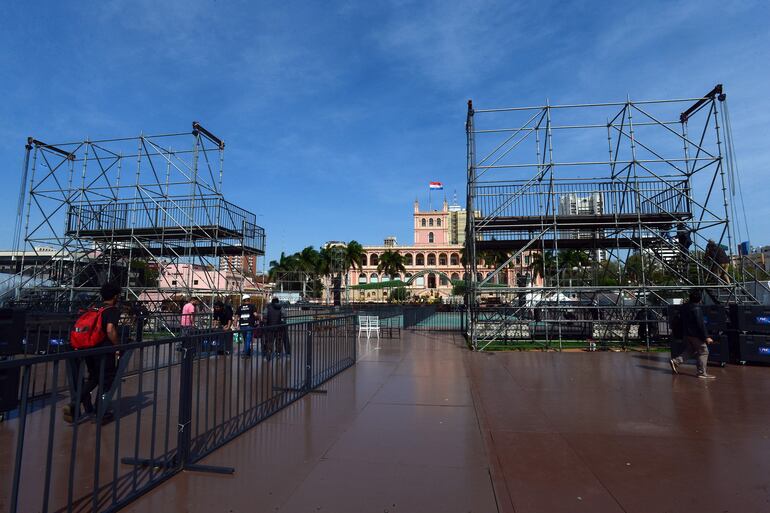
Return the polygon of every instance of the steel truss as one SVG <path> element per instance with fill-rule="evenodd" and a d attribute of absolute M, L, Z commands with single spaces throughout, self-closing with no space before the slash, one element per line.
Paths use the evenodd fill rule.
<path fill-rule="evenodd" d="M 190 132 L 49 144 L 30 138 L 26 148 L 15 238 L 16 250 L 21 262 L 13 290 L 15 300 L 46 300 L 65 308 L 85 296 L 91 296 L 105 281 L 117 282 L 123 286 L 126 299 L 159 304 L 182 295 L 197 295 L 207 304 L 217 296 L 240 293 L 250 283 L 240 270 L 221 264 L 220 258 L 230 256 L 264 255 L 265 231 L 256 224 L 256 215 L 227 201 L 222 194 L 225 143 L 195 121 Z M 158 280 L 148 277 L 156 272 L 160 275 Z"/>
<path fill-rule="evenodd" d="M 469 100 L 467 119 L 467 280 L 468 338 L 475 349 L 482 350 L 495 343 L 526 340 L 547 346 L 570 339 L 650 339 L 651 326 L 661 320 L 665 306 L 692 288 L 705 288 L 713 302 L 754 302 L 754 297 L 703 257 L 708 239 L 724 246 L 731 258 L 735 244 L 730 199 L 737 178 L 727 157 L 732 154 L 725 95 L 720 84 L 701 98 L 566 105 L 544 105 L 531 107 L 476 109 Z M 536 252 L 543 267 L 532 267 L 532 273 L 545 277 L 544 287 L 505 287 L 492 292 L 484 286 L 526 252 Z M 479 276 L 480 260 L 489 252 L 504 252 L 507 258 L 495 271 Z M 584 255 L 567 269 L 558 259 L 573 258 L 576 253 Z M 685 248 L 678 237 L 687 233 L 693 244 Z M 484 307 L 492 295 L 502 307 Z"/>

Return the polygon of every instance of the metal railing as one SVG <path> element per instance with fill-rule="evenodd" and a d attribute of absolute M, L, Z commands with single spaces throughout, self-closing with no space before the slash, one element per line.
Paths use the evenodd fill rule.
<path fill-rule="evenodd" d="M 0 362 L 0 372 L 6 385 L 18 383 L 18 390 L 3 389 L 3 409 L 8 411 L 0 436 L 6 478 L 0 485 L 0 501 L 13 513 L 20 511 L 116 511 L 182 469 L 229 473 L 232 469 L 198 465 L 202 458 L 354 364 L 357 357 L 353 315 L 343 315 L 322 320 L 229 332 L 218 330 L 193 330 L 180 337 L 120 344 L 118 359 L 113 346 L 74 351 L 64 351 Z M 259 348 L 270 350 L 269 358 L 241 358 L 235 351 L 234 338 L 250 337 L 255 357 Z M 37 401 L 31 394 L 33 378 L 45 373 L 51 393 Z M 60 419 L 65 406 L 72 407 L 70 423 Z M 87 414 L 91 386 L 94 399 L 94 414 Z"/>

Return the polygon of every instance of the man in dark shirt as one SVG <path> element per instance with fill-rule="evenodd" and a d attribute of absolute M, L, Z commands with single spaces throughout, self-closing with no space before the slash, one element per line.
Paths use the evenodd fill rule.
<path fill-rule="evenodd" d="M 231 351 L 233 334 L 232 335 L 233 313 L 232 308 L 220 301 L 214 303 L 213 319 L 215 326 L 213 327 L 223 330 L 224 332 L 221 336 L 220 348 L 217 351 L 218 354 L 224 354 Z"/>
<path fill-rule="evenodd" d="M 674 374 L 678 374 L 678 369 L 687 357 L 697 356 L 697 378 L 712 379 L 716 378 L 706 372 L 709 352 L 708 345 L 713 343 L 713 339 L 708 334 L 701 305 L 702 295 L 699 290 L 691 290 L 689 297 L 689 302 L 684 306 L 681 317 L 682 335 L 685 345 L 683 353 L 671 359 L 670 364 Z"/>
<path fill-rule="evenodd" d="M 91 415 L 97 412 L 102 401 L 110 399 L 107 395 L 112 387 L 117 370 L 116 362 L 114 353 L 84 357 L 87 373 L 86 381 L 82 385 L 80 399 L 85 415 Z M 117 346 L 120 342 L 118 328 L 120 316 L 120 310 L 117 305 L 121 292 L 121 288 L 114 284 L 108 283 L 101 287 L 100 293 L 103 300 L 101 325 L 105 335 L 104 340 L 95 347 Z M 68 422 L 73 422 L 78 405 L 73 402 L 63 407 L 63 419 Z M 102 369 L 103 367 L 102 386 L 97 390 L 96 405 L 96 410 L 92 402 L 91 393 L 99 387 Z M 113 418 L 113 413 L 105 408 L 101 421 L 108 422 Z M 75 378 L 73 390 L 77 390 L 77 379 L 80 375 L 79 360 L 73 374 Z"/>
<path fill-rule="evenodd" d="M 265 338 L 263 346 L 263 358 L 269 360 L 273 354 L 278 358 L 284 350 L 285 325 L 284 316 L 278 297 L 274 297 L 269 305 L 266 307 L 264 315 L 266 327 L 265 330 Z M 286 347 L 286 354 L 290 355 L 290 349 L 287 340 Z"/>
<path fill-rule="evenodd" d="M 706 263 L 709 265 L 711 272 L 727 283 L 731 283 L 731 282 L 728 272 L 730 260 L 725 250 L 713 240 L 709 240 L 706 247 L 705 254 Z"/>
<path fill-rule="evenodd" d="M 242 298 L 242 302 L 237 311 L 238 317 L 238 324 L 241 331 L 241 335 L 244 339 L 244 347 L 242 357 L 246 358 L 250 358 L 252 354 L 251 346 L 254 328 L 257 320 L 256 315 L 256 308 L 251 302 L 251 296 L 245 293 Z"/>

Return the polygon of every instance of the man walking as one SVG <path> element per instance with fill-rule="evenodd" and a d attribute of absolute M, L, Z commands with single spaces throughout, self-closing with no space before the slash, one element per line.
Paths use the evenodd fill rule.
<path fill-rule="evenodd" d="M 79 402 L 82 407 L 85 415 L 91 415 L 98 411 L 101 401 L 109 399 L 106 395 L 112 387 L 117 370 L 115 354 L 110 353 L 105 355 L 87 356 L 81 360 L 75 360 L 77 366 L 72 369 L 73 381 L 71 390 L 76 391 L 79 385 L 80 371 L 80 361 L 84 361 L 87 372 L 87 379 L 82 385 Z M 120 287 L 113 284 L 106 284 L 101 287 L 100 294 L 103 300 L 100 316 L 101 333 L 102 341 L 92 347 L 118 346 L 119 342 L 118 325 L 120 314 L 117 304 L 121 291 Z M 72 423 L 77 415 L 78 404 L 74 402 L 74 396 L 71 403 L 63 407 L 63 417 L 66 422 Z M 91 393 L 100 385 L 100 372 L 102 372 L 102 386 L 97 391 L 96 410 L 92 402 Z M 113 413 L 109 410 L 105 410 L 101 422 L 109 422 L 113 417 Z"/>
<path fill-rule="evenodd" d="M 689 295 L 689 301 L 684 307 L 681 315 L 682 335 L 685 345 L 684 351 L 678 356 L 671 358 L 670 363 L 673 373 L 678 375 L 678 368 L 688 357 L 697 356 L 697 377 L 703 379 L 716 379 L 713 375 L 707 374 L 707 365 L 709 352 L 708 345 L 714 342 L 707 332 L 703 312 L 701 305 L 702 295 L 699 290 L 692 290 Z"/>

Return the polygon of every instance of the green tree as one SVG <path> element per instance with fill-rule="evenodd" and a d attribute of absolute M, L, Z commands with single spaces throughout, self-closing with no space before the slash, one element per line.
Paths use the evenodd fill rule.
<path fill-rule="evenodd" d="M 546 282 L 552 278 L 557 273 L 557 264 L 555 256 L 551 250 L 543 252 L 536 252 L 532 254 L 529 266 L 529 271 L 532 273 L 533 281 L 539 276 Z"/>
<path fill-rule="evenodd" d="M 296 254 L 287 256 L 283 251 L 280 256 L 279 260 L 273 260 L 269 263 L 268 278 L 270 281 L 279 285 L 280 290 L 295 290 L 299 288 L 299 284 L 295 281 L 291 279 L 292 275 L 297 271 L 299 264 Z"/>
<path fill-rule="evenodd" d="M 355 240 L 351 240 L 347 245 L 345 249 L 344 261 L 347 269 L 355 269 L 362 270 L 362 265 L 365 254 L 363 247 L 360 243 Z"/>
<path fill-rule="evenodd" d="M 404 256 L 399 253 L 398 250 L 387 250 L 380 255 L 377 271 L 383 278 L 383 281 L 391 280 L 398 275 L 406 272 Z"/>
<path fill-rule="evenodd" d="M 407 271 L 404 264 L 404 257 L 396 250 L 387 250 L 380 255 L 379 262 L 377 268 L 377 272 L 385 276 L 392 278 Z"/>
<path fill-rule="evenodd" d="M 408 300 L 408 290 L 404 287 L 396 287 L 389 296 L 390 301 L 402 302 Z"/>

